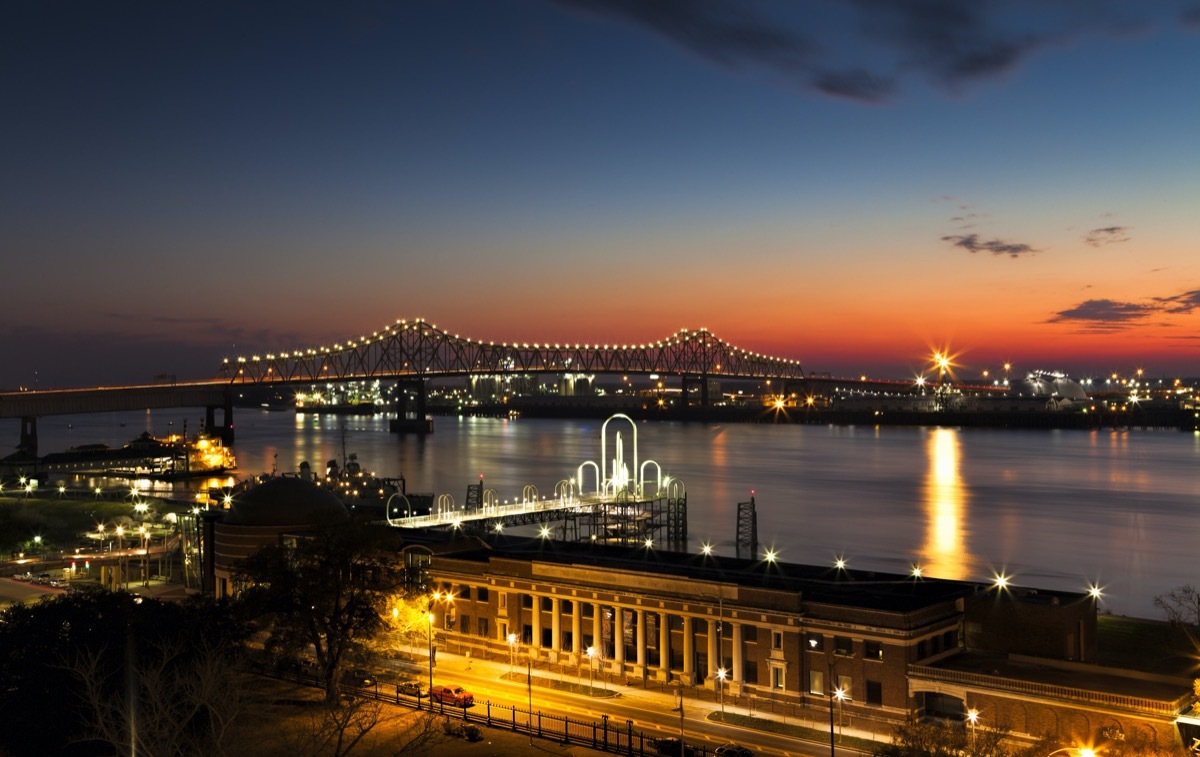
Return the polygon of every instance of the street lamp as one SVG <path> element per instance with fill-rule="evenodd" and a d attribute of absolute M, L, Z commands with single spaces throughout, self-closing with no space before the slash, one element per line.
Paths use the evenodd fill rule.
<path fill-rule="evenodd" d="M 724 721 L 725 710 L 724 706 L 723 697 L 724 683 L 726 676 L 726 671 L 724 667 L 717 669 L 716 673 L 718 681 L 718 689 L 720 704 L 722 715 L 722 721 Z"/>
<path fill-rule="evenodd" d="M 148 532 L 144 525 L 139 527 L 139 533 L 141 540 L 142 562 L 142 578 L 144 587 L 149 586 L 148 575 Z"/>
<path fill-rule="evenodd" d="M 513 633 L 509 633 L 507 636 L 507 640 L 510 650 L 510 669 L 509 676 L 510 680 L 514 677 L 514 672 L 515 660 L 516 652 L 517 634 Z M 589 649 L 589 655 L 591 652 L 590 647 Z"/>
<path fill-rule="evenodd" d="M 834 690 L 831 700 L 831 708 L 832 706 L 832 700 L 836 698 L 838 705 L 838 740 L 841 741 L 842 729 L 842 725 L 844 720 L 843 715 L 843 703 L 846 697 L 845 690 L 840 687 Z"/>
<path fill-rule="evenodd" d="M 596 648 L 593 646 L 589 646 L 586 650 L 586 654 L 589 660 L 589 696 L 593 696 L 594 686 L 594 664 L 596 656 Z"/>
<path fill-rule="evenodd" d="M 118 538 L 118 587 L 122 582 L 126 583 L 124 587 L 127 591 L 128 586 L 125 574 L 123 546 L 124 526 L 117 526 L 116 531 Z"/>
<path fill-rule="evenodd" d="M 972 750 L 974 749 L 975 739 L 975 731 L 979 716 L 979 710 L 972 708 L 967 711 L 966 715 L 970 730 L 970 741 Z"/>

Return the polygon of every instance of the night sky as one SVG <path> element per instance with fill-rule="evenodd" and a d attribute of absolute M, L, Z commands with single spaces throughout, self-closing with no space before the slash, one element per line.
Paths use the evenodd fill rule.
<path fill-rule="evenodd" d="M 214 376 L 223 357 L 343 342 L 403 318 L 423 317 L 454 333 L 495 342 L 644 342 L 702 326 L 741 348 L 801 360 L 806 370 L 903 378 L 928 365 L 933 349 L 949 349 L 967 378 L 1011 360 L 1015 369 L 1058 368 L 1081 374 L 1200 375 L 1200 2 L 918 1 L 521 0 L 410 2 L 129 2 L 10 0 L 0 5 L 0 350 L 0 389 Z"/>

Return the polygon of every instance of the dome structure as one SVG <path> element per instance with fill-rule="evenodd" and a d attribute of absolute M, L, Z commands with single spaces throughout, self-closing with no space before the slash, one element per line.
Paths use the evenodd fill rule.
<path fill-rule="evenodd" d="M 1045 372 L 1035 371 L 1028 374 L 1023 381 L 1014 382 L 1009 393 L 1038 397 L 1053 398 L 1061 400 L 1082 401 L 1087 401 L 1087 396 L 1085 391 L 1079 383 L 1071 379 L 1065 374 L 1057 372 Z"/>
<path fill-rule="evenodd" d="M 264 527 L 308 527 L 343 522 L 349 519 L 349 512 L 337 496 L 309 481 L 290 477 L 270 479 L 235 496 L 229 510 L 224 516 L 224 523 L 233 526 Z"/>

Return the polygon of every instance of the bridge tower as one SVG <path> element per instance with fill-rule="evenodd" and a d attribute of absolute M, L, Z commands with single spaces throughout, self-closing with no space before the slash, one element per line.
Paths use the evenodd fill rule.
<path fill-rule="evenodd" d="M 233 445 L 235 437 L 233 415 L 233 397 L 231 392 L 226 392 L 222 409 L 222 423 L 220 427 L 220 436 L 224 445 Z M 211 435 L 216 428 L 215 415 L 218 406 L 208 405 L 206 409 L 205 420 L 205 431 Z"/>
<path fill-rule="evenodd" d="M 698 393 L 699 399 L 698 404 L 703 407 L 708 407 L 710 404 L 709 389 L 709 378 L 707 374 L 702 374 L 698 376 L 691 376 L 684 374 L 681 378 L 681 391 L 683 406 L 686 407 L 693 403 L 690 396 L 693 392 Z"/>
<path fill-rule="evenodd" d="M 38 455 L 37 417 L 21 417 L 21 423 L 19 444 L 17 448 L 19 452 L 32 459 L 36 459 Z"/>
<path fill-rule="evenodd" d="M 739 502 L 737 506 L 737 535 L 736 548 L 738 558 L 743 557 L 743 553 L 750 559 L 754 558 L 757 553 L 757 521 L 755 501 L 753 494 L 748 502 Z"/>
<path fill-rule="evenodd" d="M 427 415 L 427 392 L 425 378 L 418 377 L 398 380 L 396 386 L 396 417 L 389 422 L 390 432 L 395 433 L 403 433 L 414 432 L 422 434 L 432 432 L 432 424 Z"/>

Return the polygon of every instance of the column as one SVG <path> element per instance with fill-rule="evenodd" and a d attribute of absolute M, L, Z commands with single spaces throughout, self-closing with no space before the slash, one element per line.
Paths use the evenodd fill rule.
<path fill-rule="evenodd" d="M 593 610 L 592 625 L 592 644 L 598 654 L 603 653 L 602 621 L 603 607 L 593 602 L 592 605 Z"/>
<path fill-rule="evenodd" d="M 578 662 L 579 656 L 583 653 L 582 638 L 582 609 L 580 601 L 572 600 L 572 614 L 571 618 L 572 622 L 572 647 L 571 651 Z"/>
<path fill-rule="evenodd" d="M 552 638 L 551 649 L 557 654 L 561 649 L 561 599 L 554 596 L 551 600 L 551 622 Z"/>
<path fill-rule="evenodd" d="M 640 608 L 635 610 L 637 619 L 636 634 L 637 668 L 636 675 L 645 676 L 646 667 L 647 635 L 646 611 Z"/>
<path fill-rule="evenodd" d="M 625 660 L 623 625 L 623 610 L 619 607 L 614 606 L 613 611 L 613 659 L 616 664 L 614 669 L 618 672 L 623 672 L 623 665 Z"/>
<path fill-rule="evenodd" d="M 531 634 L 530 649 L 531 653 L 535 650 L 539 649 L 541 645 L 541 597 L 535 595 L 531 595 Z"/>
<path fill-rule="evenodd" d="M 694 663 L 695 651 L 694 646 L 693 623 L 692 619 L 687 616 L 683 616 L 683 680 L 686 685 L 691 685 L 695 683 L 694 670 Z"/>
<path fill-rule="evenodd" d="M 659 625 L 659 663 L 657 677 L 660 681 L 665 681 L 669 679 L 670 665 L 670 632 L 668 620 L 668 616 L 663 612 L 658 613 Z"/>
<path fill-rule="evenodd" d="M 708 646 L 707 657 L 707 673 L 706 677 L 708 681 L 716 681 L 716 672 L 718 667 L 720 667 L 720 646 L 717 631 L 718 625 L 717 621 L 713 619 L 709 619 L 707 623 L 707 642 Z"/>
<path fill-rule="evenodd" d="M 743 674 L 744 668 L 743 623 L 732 622 L 732 680 L 734 693 L 740 693 L 744 685 L 744 678 Z"/>

